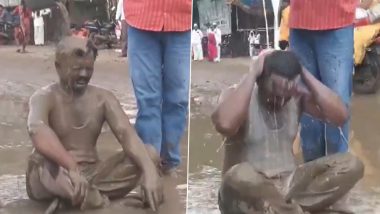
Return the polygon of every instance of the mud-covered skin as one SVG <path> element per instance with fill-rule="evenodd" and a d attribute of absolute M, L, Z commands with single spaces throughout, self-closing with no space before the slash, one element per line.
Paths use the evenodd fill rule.
<path fill-rule="evenodd" d="M 93 73 L 97 51 L 90 41 L 77 37 L 67 36 L 57 45 L 55 66 L 59 77 L 59 82 L 47 86 L 35 92 L 30 99 L 28 120 L 27 124 L 29 133 L 35 148 L 28 163 L 27 178 L 27 187 L 30 198 L 40 200 L 58 197 L 69 200 L 75 206 L 81 205 L 82 209 L 104 206 L 107 200 L 103 199 L 102 193 L 110 197 L 122 197 L 141 183 L 147 202 L 154 211 L 162 201 L 162 189 L 157 166 L 157 154 L 144 146 L 134 129 L 116 97 L 110 91 L 94 86 L 88 85 Z M 97 154 L 96 142 L 106 121 L 124 150 L 103 162 L 100 162 Z"/>
<path fill-rule="evenodd" d="M 113 94 L 103 89 L 89 85 L 85 93 L 81 97 L 77 98 L 73 101 L 71 96 L 67 95 L 58 84 L 53 84 L 36 92 L 31 99 L 31 110 L 29 116 L 29 128 L 33 129 L 34 124 L 40 123 L 49 126 L 55 133 L 66 150 L 72 155 L 76 162 L 84 162 L 93 163 L 98 161 L 98 155 L 96 149 L 96 142 L 98 137 L 101 132 L 102 126 L 106 120 L 106 111 L 112 111 L 112 105 L 118 103 Z M 36 109 L 46 109 L 46 121 L 33 121 L 34 114 L 41 114 L 33 111 Z"/>
<path fill-rule="evenodd" d="M 272 213 L 291 214 L 303 213 L 305 211 L 320 211 L 332 205 L 345 195 L 362 177 L 364 173 L 364 167 L 361 161 L 350 154 L 338 154 L 329 156 L 298 166 L 294 164 L 294 157 L 292 153 L 292 144 L 297 135 L 299 119 L 301 111 L 299 102 L 293 98 L 285 104 L 281 111 L 276 112 L 276 121 L 258 114 L 266 114 L 261 109 L 256 88 L 252 94 L 249 110 L 249 115 L 245 125 L 240 130 L 237 135 L 226 139 L 225 154 L 223 173 L 223 180 L 219 195 L 219 206 L 223 214 L 242 214 L 266 212 Z M 281 165 L 280 170 L 276 165 Z M 271 128 L 278 126 L 275 130 Z"/>

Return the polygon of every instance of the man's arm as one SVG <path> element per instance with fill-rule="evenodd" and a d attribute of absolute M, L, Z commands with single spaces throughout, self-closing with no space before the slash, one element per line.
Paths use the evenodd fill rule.
<path fill-rule="evenodd" d="M 119 102 L 114 95 L 110 92 L 105 92 L 105 114 L 106 120 L 114 134 L 122 146 L 123 149 L 127 156 L 131 158 L 140 168 L 142 171 L 143 181 L 143 185 L 146 191 L 148 191 L 145 196 L 148 197 L 148 201 L 152 209 L 155 210 L 160 200 L 159 192 L 157 184 L 158 180 L 158 172 L 145 147 L 143 143 L 140 139 L 135 130 L 130 123 L 128 117 L 123 110 Z"/>
<path fill-rule="evenodd" d="M 309 114 L 317 118 L 321 119 L 325 121 L 333 124 L 339 127 L 345 123 L 349 116 L 348 110 L 346 106 L 337 94 L 330 89 L 319 81 L 309 72 L 305 69 L 303 69 L 302 74 L 302 78 L 304 82 L 310 93 L 309 95 L 303 96 L 302 101 L 304 111 Z"/>
<path fill-rule="evenodd" d="M 78 168 L 77 164 L 73 158 L 63 146 L 57 136 L 54 132 L 49 126 L 48 117 L 50 109 L 50 104 L 49 95 L 47 91 L 40 90 L 33 95 L 30 99 L 29 104 L 29 113 L 27 121 L 27 128 L 33 144 L 36 150 L 41 154 L 69 171 L 71 170 L 75 170 Z"/>

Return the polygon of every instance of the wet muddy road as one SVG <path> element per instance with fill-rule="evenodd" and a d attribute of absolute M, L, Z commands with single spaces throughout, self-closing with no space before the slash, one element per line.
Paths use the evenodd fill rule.
<path fill-rule="evenodd" d="M 237 83 L 248 70 L 249 63 L 249 59 L 245 58 L 239 58 L 237 59 L 225 59 L 221 63 L 217 64 L 206 62 L 198 62 L 192 64 L 192 95 L 190 137 L 189 158 L 190 156 L 189 171 L 188 214 L 219 213 L 217 203 L 217 193 L 220 182 L 220 171 L 222 164 L 223 156 L 222 137 L 216 133 L 209 118 L 210 113 L 217 102 L 218 96 L 221 90 L 232 84 Z M 352 121 L 350 147 L 352 152 L 360 157 L 366 166 L 364 179 L 357 185 L 350 196 L 349 200 L 350 206 L 355 213 L 362 214 L 375 214 L 380 213 L 380 134 L 379 130 L 380 120 L 380 93 L 377 95 L 354 95 L 352 109 Z"/>
<path fill-rule="evenodd" d="M 25 188 L 25 180 L 26 158 L 32 150 L 32 146 L 26 131 L 26 119 L 28 107 L 27 102 L 31 94 L 37 89 L 43 86 L 56 81 L 57 77 L 54 67 L 54 47 L 29 47 L 30 53 L 20 55 L 15 52 L 15 47 L 4 47 L 0 48 L 0 201 L 6 204 L 5 209 L 0 209 L 0 213 L 15 213 L 19 214 L 28 213 L 41 213 L 46 208 L 46 204 L 37 204 L 27 200 Z M 129 77 L 126 59 L 117 57 L 119 53 L 109 50 L 102 50 L 96 62 L 94 75 L 91 84 L 98 85 L 114 92 L 122 104 L 132 123 L 137 112 L 133 91 Z M 161 208 L 159 213 L 168 214 L 172 213 L 184 212 L 186 194 L 187 132 L 182 141 L 182 159 L 183 163 L 180 168 L 179 177 L 176 181 L 166 180 L 167 201 L 174 202 L 164 204 Z M 121 148 L 112 133 L 105 126 L 98 142 L 98 148 L 101 158 L 106 158 Z M 113 202 L 110 208 L 91 213 L 150 213 L 149 211 L 133 207 L 140 205 L 128 199 Z M 175 202 L 180 198 L 180 205 L 176 206 Z M 66 213 L 76 213 L 74 212 L 62 212 Z"/>

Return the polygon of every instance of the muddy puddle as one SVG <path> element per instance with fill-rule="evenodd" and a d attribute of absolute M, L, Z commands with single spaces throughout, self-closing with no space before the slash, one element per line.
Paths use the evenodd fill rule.
<path fill-rule="evenodd" d="M 219 93 L 222 88 L 215 88 L 214 85 L 219 84 L 211 81 L 210 79 L 210 83 L 193 83 L 192 96 L 192 113 L 190 129 L 191 131 L 189 149 L 189 154 L 190 158 L 189 163 L 188 214 L 219 213 L 217 202 L 218 191 L 221 180 L 220 176 L 221 172 L 223 157 L 222 138 L 214 129 L 209 118 L 210 113 L 215 105 Z M 351 152 L 359 156 L 366 166 L 365 172 L 365 176 L 354 188 L 349 196 L 349 205 L 351 210 L 358 214 L 375 214 L 380 213 L 380 132 L 378 131 L 380 122 L 380 92 L 379 95 L 357 95 L 353 96 L 352 117 L 350 148 Z M 210 64 L 205 68 L 201 63 L 194 66 L 198 71 L 193 71 L 192 75 L 201 76 L 205 72 L 219 72 L 219 75 L 224 75 L 223 79 L 227 83 L 221 84 L 225 87 L 236 82 L 240 75 L 232 71 L 220 71 L 224 68 L 219 68 L 210 71 Z M 229 67 L 231 62 L 225 62 Z M 214 80 L 220 83 L 223 80 Z"/>
<path fill-rule="evenodd" d="M 28 108 L 27 102 L 31 94 L 40 87 L 55 81 L 56 75 L 51 66 L 52 51 L 47 47 L 42 50 L 30 48 L 35 54 L 18 58 L 19 63 L 11 63 L 12 54 L 0 53 L 4 57 L 0 58 L 0 65 L 7 68 L 0 73 L 0 200 L 6 207 L 0 210 L 0 214 L 12 214 L 43 213 L 47 205 L 28 200 L 25 187 L 25 178 L 26 160 L 33 148 L 26 130 L 26 120 Z M 119 99 L 123 108 L 130 118 L 131 123 L 134 123 L 137 110 L 133 93 L 129 80 L 126 63 L 117 59 L 117 53 L 107 52 L 102 52 L 96 65 L 96 71 L 90 83 L 112 90 Z M 165 179 L 166 201 L 171 203 L 164 203 L 160 208 L 159 213 L 169 214 L 174 213 L 184 213 L 187 188 L 186 182 L 187 178 L 186 164 L 187 160 L 187 136 L 182 139 L 182 164 L 179 169 L 179 178 L 175 180 Z M 84 213 L 134 213 L 138 214 L 152 213 L 148 209 L 141 209 L 141 202 L 128 198 L 123 199 L 112 202 L 109 208 Z M 97 144 L 100 158 L 104 159 L 122 149 L 109 129 L 105 124 Z M 59 213 L 80 213 L 76 211 L 66 210 Z M 5 52 L 9 50 L 0 50 Z"/>

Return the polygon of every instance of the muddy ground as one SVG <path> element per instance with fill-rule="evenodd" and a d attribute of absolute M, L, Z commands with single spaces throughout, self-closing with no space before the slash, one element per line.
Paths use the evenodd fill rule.
<path fill-rule="evenodd" d="M 219 213 L 217 205 L 217 193 L 220 182 L 220 172 L 223 158 L 222 137 L 216 133 L 212 125 L 209 117 L 211 112 L 216 105 L 218 96 L 221 90 L 232 84 L 237 83 L 248 70 L 249 64 L 249 58 L 237 58 L 235 59 L 223 59 L 221 63 L 198 62 L 192 63 L 192 95 L 190 129 L 189 165 L 188 214 L 206 214 Z M 379 130 L 380 118 L 380 92 L 376 95 L 354 95 L 352 107 L 352 129 L 349 143 L 351 152 L 359 156 L 365 165 L 365 177 L 357 185 L 351 193 L 349 200 L 349 205 L 354 212 L 360 214 L 375 214 L 380 213 L 380 134 Z"/>
<path fill-rule="evenodd" d="M 27 102 L 31 94 L 37 89 L 57 80 L 57 76 L 54 67 L 54 47 L 28 47 L 30 52 L 26 54 L 17 54 L 15 46 L 0 46 L 0 200 L 5 204 L 5 208 L 0 209 L 0 213 L 41 213 L 47 205 L 31 202 L 27 197 L 25 189 L 25 178 L 26 158 L 33 148 L 26 132 L 26 119 L 28 107 Z M 127 67 L 127 59 L 118 57 L 119 53 L 114 50 L 101 50 L 95 65 L 95 71 L 91 83 L 113 91 L 121 102 L 125 111 L 133 123 L 136 115 L 136 105 Z M 185 133 L 182 143 L 182 164 L 179 170 L 179 178 L 175 181 L 165 180 L 166 186 L 164 190 L 168 192 L 167 201 L 160 209 L 160 213 L 166 214 L 175 213 L 184 213 L 185 209 L 187 169 L 187 133 Z M 141 209 L 139 205 L 128 199 L 123 199 L 112 203 L 110 208 L 90 213 L 152 213 L 148 210 Z M 103 159 L 109 156 L 121 148 L 110 131 L 105 126 L 98 143 L 99 153 Z M 63 213 L 76 213 L 73 211 L 64 211 Z M 180 204 L 177 203 L 180 199 Z"/>

